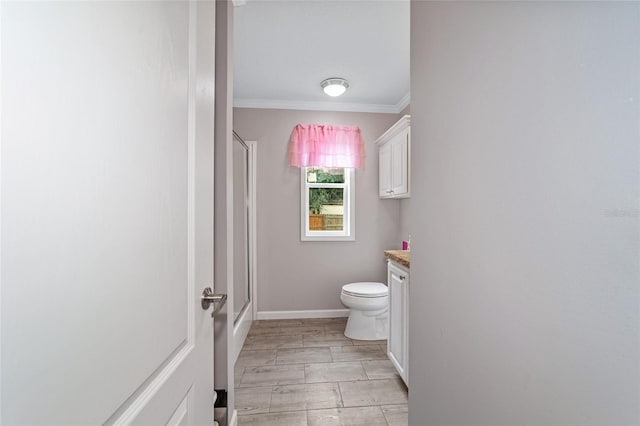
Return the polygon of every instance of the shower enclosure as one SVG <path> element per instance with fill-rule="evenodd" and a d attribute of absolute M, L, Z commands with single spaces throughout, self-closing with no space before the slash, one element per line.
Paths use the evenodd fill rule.
<path fill-rule="evenodd" d="M 255 142 L 245 142 L 234 130 L 233 151 L 233 205 L 234 217 L 233 221 L 234 269 L 233 303 L 234 317 L 234 346 L 239 346 L 236 352 L 236 357 L 244 341 L 252 320 L 255 309 L 253 302 L 254 298 L 255 230 Z"/>

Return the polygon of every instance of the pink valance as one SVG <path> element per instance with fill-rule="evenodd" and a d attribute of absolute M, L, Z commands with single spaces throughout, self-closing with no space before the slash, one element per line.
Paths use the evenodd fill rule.
<path fill-rule="evenodd" d="M 364 144 L 358 126 L 337 126 L 333 125 L 297 124 L 291 135 L 289 154 L 289 165 L 300 167 L 312 166 L 334 168 L 361 168 L 364 164 Z"/>

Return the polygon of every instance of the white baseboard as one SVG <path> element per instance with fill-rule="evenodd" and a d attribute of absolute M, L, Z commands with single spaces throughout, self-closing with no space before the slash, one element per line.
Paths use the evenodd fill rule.
<path fill-rule="evenodd" d="M 288 319 L 322 318 L 347 317 L 349 316 L 349 309 L 333 309 L 329 310 L 310 310 L 288 311 L 257 311 L 257 320 L 263 320 Z"/>

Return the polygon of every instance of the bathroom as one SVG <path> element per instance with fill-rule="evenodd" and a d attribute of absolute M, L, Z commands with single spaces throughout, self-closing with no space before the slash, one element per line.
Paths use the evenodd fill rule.
<path fill-rule="evenodd" d="M 345 18 L 336 21 L 330 35 L 321 17 L 331 12 L 331 3 L 311 2 L 290 4 L 274 2 L 248 2 L 234 8 L 234 95 L 233 128 L 244 141 L 256 143 L 256 217 L 253 316 L 258 322 L 250 332 L 236 368 L 236 407 L 240 424 L 284 421 L 282 415 L 300 416 L 312 406 L 322 411 L 309 410 L 310 416 L 328 409 L 339 410 L 332 414 L 339 417 L 365 413 L 370 424 L 386 423 L 382 407 L 385 401 L 367 403 L 365 408 L 351 408 L 341 400 L 332 404 L 330 396 L 323 404 L 321 395 L 307 404 L 286 408 L 255 403 L 252 387 L 258 382 L 262 388 L 257 400 L 264 398 L 265 386 L 290 385 L 298 392 L 303 392 L 296 384 L 305 383 L 304 371 L 322 367 L 313 362 L 268 367 L 246 360 L 262 351 L 268 365 L 279 348 L 281 357 L 295 348 L 309 345 L 310 358 L 326 362 L 342 357 L 326 355 L 353 342 L 344 336 L 345 323 L 336 319 L 345 319 L 350 310 L 341 302 L 341 288 L 348 283 L 367 282 L 387 283 L 387 260 L 384 251 L 402 249 L 402 242 L 411 239 L 408 227 L 410 211 L 409 198 L 384 199 L 380 197 L 378 139 L 405 116 L 410 115 L 409 96 L 409 2 L 349 3 L 344 5 Z M 298 124 L 308 125 L 357 126 L 364 145 L 364 164 L 355 170 L 351 189 L 355 196 L 350 211 L 354 220 L 349 239 L 340 241 L 311 241 L 304 235 L 303 197 L 300 167 L 289 165 L 290 137 Z M 334 377 L 323 385 L 363 380 L 364 371 L 361 362 L 375 364 L 387 372 L 379 377 L 383 386 L 404 386 L 389 361 L 379 362 L 386 359 L 386 339 L 370 337 L 373 351 L 356 353 L 337 366 L 354 370 Z M 349 86 L 343 95 L 333 98 L 322 92 L 321 81 L 330 77 L 345 77 Z M 339 51 L 328 51 L 319 58 L 310 53 L 298 53 L 296 58 L 286 58 L 301 45 L 317 46 L 343 42 Z M 406 388 L 387 401 L 393 410 L 388 416 L 406 416 Z M 294 335 L 275 338 L 276 328 L 270 330 L 257 324 L 270 324 L 281 324 L 280 332 Z M 376 89 L 376 81 L 386 75 L 395 80 L 389 87 Z M 280 32 L 262 25 L 279 15 L 281 22 Z M 284 88 L 280 93 L 269 85 L 279 87 L 288 81 L 298 90 Z M 380 56 L 389 58 L 396 65 L 384 66 L 378 63 Z M 372 37 L 378 37 L 379 48 L 368 48 Z M 282 36 L 300 32 L 299 40 Z M 301 33 L 295 25 L 305 25 L 309 30 Z M 348 50 L 364 52 L 360 55 L 348 55 Z M 280 47 L 264 53 L 269 45 Z M 366 345 L 367 341 L 355 339 L 358 345 Z M 346 18 L 359 14 L 363 16 L 356 20 Z M 295 333 L 300 333 L 302 338 L 296 341 Z M 307 377 L 306 383 L 317 384 Z M 363 14 L 365 8 L 375 9 Z M 370 71 L 377 64 L 377 71 Z"/>
<path fill-rule="evenodd" d="M 13 425 L 88 424 L 224 424 L 333 425 L 640 425 L 639 398 L 640 196 L 640 2 L 570 2 L 294 1 L 224 0 L 182 2 L 0 2 L 1 118 L 0 347 L 0 423 Z M 364 145 L 364 164 L 352 173 L 303 172 L 289 163 L 290 138 L 297 125 L 357 126 Z M 388 339 L 349 338 L 349 322 L 360 308 L 344 306 L 346 284 L 364 281 L 389 283 Z M 403 146 L 396 137 L 403 121 L 411 126 L 405 137 L 408 198 L 389 199 L 404 191 L 389 185 L 388 146 Z M 310 241 L 312 214 L 337 233 L 340 213 L 347 213 L 341 241 Z M 275 15 L 263 10 L 233 41 L 233 10 L 238 18 L 255 7 L 277 7 Z M 346 78 L 347 91 L 335 100 L 322 93 L 324 80 Z M 393 7 L 410 7 L 401 24 L 385 44 Z M 408 268 L 386 263 L 389 249 L 410 256 Z M 317 188 L 333 190 L 319 206 L 309 193 Z M 340 208 L 337 188 L 345 188 L 353 209 Z M 241 70 L 254 71 L 266 80 L 252 86 Z M 233 54 L 249 44 L 261 47 L 247 58 Z M 325 58 L 340 54 L 343 67 L 327 68 Z M 388 66 L 401 69 L 400 76 L 375 74 Z M 263 87 L 275 92 L 270 102 L 261 101 Z M 308 75 L 299 68 L 320 59 Z M 304 35 L 311 32 L 323 35 L 312 43 Z M 366 95 L 390 89 L 373 100 Z M 375 60 L 357 66 L 370 53 Z M 286 40 L 296 47 L 282 52 Z"/>
<path fill-rule="evenodd" d="M 256 403 L 249 384 L 260 383 L 262 392 L 266 391 L 264 386 L 289 384 L 299 391 L 294 385 L 305 379 L 304 370 L 319 368 L 318 363 L 340 359 L 349 360 L 344 364 L 353 370 L 341 376 L 332 376 L 332 382 L 345 386 L 337 381 L 363 380 L 361 362 L 377 364 L 387 369 L 386 375 L 381 376 L 383 385 L 388 386 L 389 377 L 397 377 L 388 360 L 381 365 L 379 359 L 386 358 L 386 341 L 372 340 L 376 352 L 361 352 L 346 358 L 336 358 L 334 351 L 352 343 L 344 337 L 345 322 L 323 323 L 324 319 L 346 317 L 348 310 L 341 301 L 341 289 L 345 284 L 366 281 L 387 283 L 386 250 L 402 249 L 402 240 L 409 239 L 409 231 L 402 226 L 403 214 L 408 215 L 409 199 L 380 199 L 378 181 L 378 149 L 375 140 L 404 115 L 404 111 L 397 114 L 279 110 L 234 108 L 235 129 L 249 140 L 257 140 L 257 254 L 256 293 L 258 325 L 273 321 L 281 330 L 253 326 L 236 368 L 236 407 L 240 424 L 249 419 L 267 421 L 262 415 L 271 410 L 270 419 L 276 422 L 283 421 L 281 410 L 291 410 L 286 415 L 301 416 L 300 407 L 316 407 L 320 409 L 336 409 L 343 404 L 332 405 L 332 400 L 318 395 L 315 403 L 282 408 Z M 300 169 L 287 165 L 289 141 L 292 129 L 299 123 L 328 123 L 340 125 L 359 125 L 367 153 L 364 167 L 355 171 L 355 241 L 301 241 L 301 187 Z M 278 366 L 271 369 L 255 364 L 280 362 L 275 358 L 295 351 L 295 347 L 304 347 L 311 359 L 298 358 L 293 370 Z M 375 420 L 377 414 L 384 422 L 383 402 L 371 402 L 364 411 Z M 406 408 L 406 400 L 397 395 L 388 405 Z M 261 360 L 245 361 L 253 354 L 267 356 Z M 346 415 L 363 410 L 346 407 Z M 301 336 L 272 336 L 275 332 Z M 321 325 L 332 327 L 328 329 L 313 328 Z M 309 416 L 322 411 L 309 410 Z M 278 370 L 284 377 L 276 376 Z"/>

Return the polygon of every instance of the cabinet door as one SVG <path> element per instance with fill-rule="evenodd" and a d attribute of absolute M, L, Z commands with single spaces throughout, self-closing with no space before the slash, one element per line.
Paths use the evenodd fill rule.
<path fill-rule="evenodd" d="M 386 144 L 379 149 L 379 197 L 387 197 L 390 195 L 391 183 L 391 148 L 390 144 Z"/>
<path fill-rule="evenodd" d="M 390 188 L 392 196 L 396 196 L 408 193 L 408 143 L 409 131 L 407 128 L 406 130 L 397 135 L 391 142 L 391 158 Z"/>
<path fill-rule="evenodd" d="M 398 372 L 405 382 L 407 382 L 407 361 L 408 357 L 407 350 L 407 332 L 408 328 L 407 317 L 407 293 L 408 273 L 402 270 L 389 262 L 388 275 L 388 283 L 390 296 L 389 305 L 389 325 L 388 348 L 388 355 Z"/>

